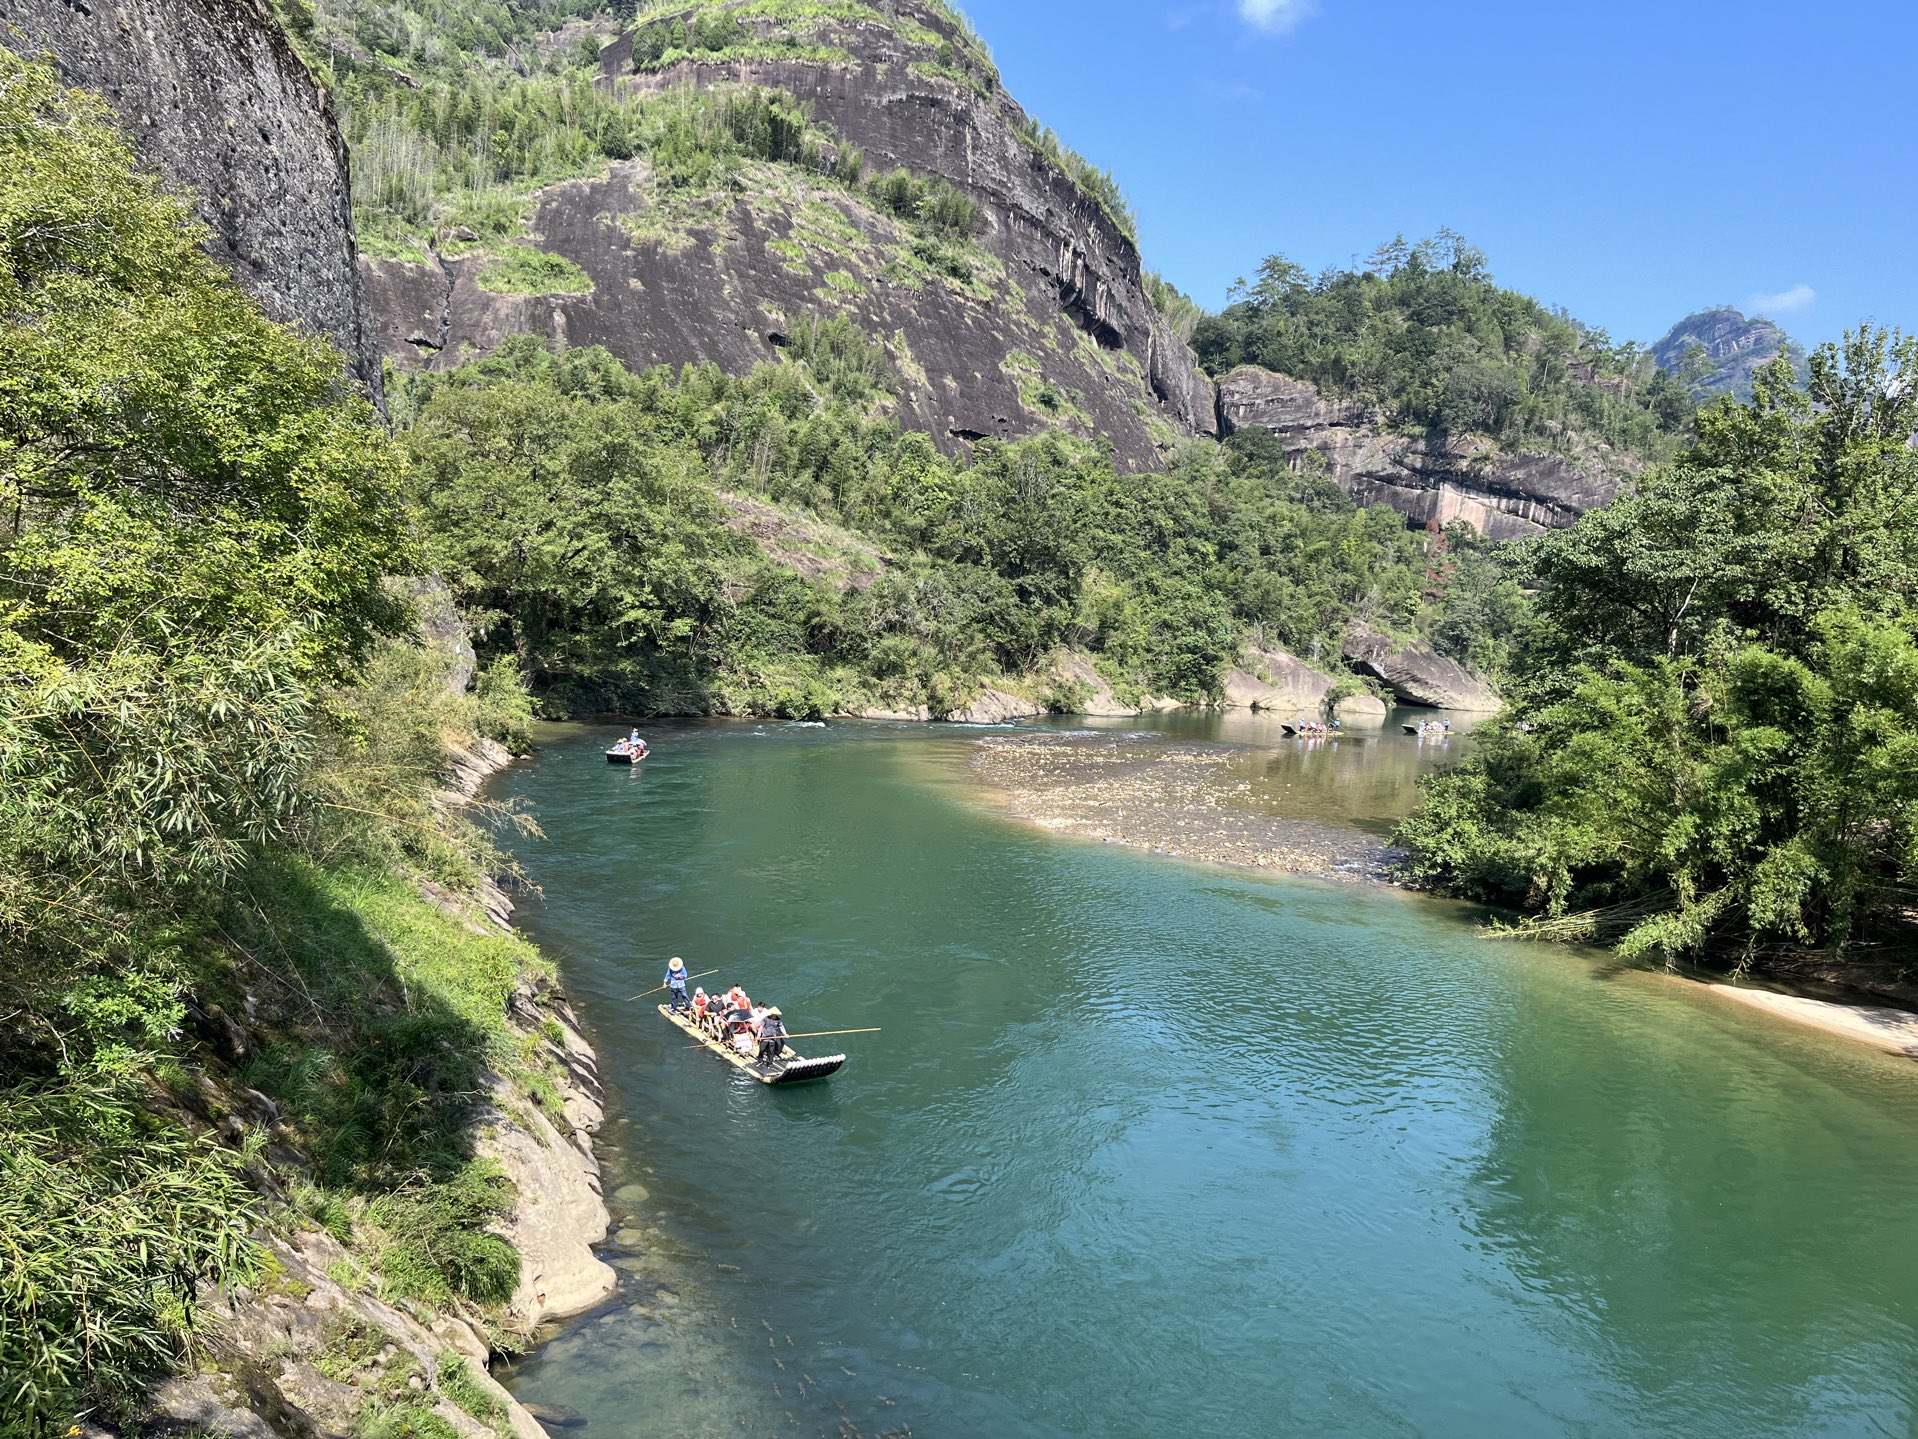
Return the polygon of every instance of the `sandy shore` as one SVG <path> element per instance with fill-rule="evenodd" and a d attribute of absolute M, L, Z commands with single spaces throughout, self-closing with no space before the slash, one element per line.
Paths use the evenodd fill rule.
<path fill-rule="evenodd" d="M 982 742 L 971 766 L 988 791 L 1015 816 L 1050 831 L 1170 856 L 1259 870 L 1351 881 L 1388 882 L 1400 851 L 1356 830 L 1274 812 L 1253 794 L 1253 786 L 1237 772 L 1244 756 L 1228 748 L 1172 743 L 1122 732 L 1108 735 L 1062 733 L 997 737 Z"/>
<path fill-rule="evenodd" d="M 1764 1011 L 1776 1017 L 1855 1040 L 1918 1060 L 1918 1013 L 1888 1007 L 1823 1000 L 1723 983 L 1706 982 L 1703 987 L 1725 999 Z"/>

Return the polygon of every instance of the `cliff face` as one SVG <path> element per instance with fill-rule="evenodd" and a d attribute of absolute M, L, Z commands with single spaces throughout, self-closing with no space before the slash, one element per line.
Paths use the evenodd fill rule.
<path fill-rule="evenodd" d="M 1222 377 L 1218 387 L 1220 427 L 1223 436 L 1261 429 L 1276 436 L 1296 468 L 1317 456 L 1331 478 L 1360 505 L 1387 504 L 1417 523 L 1443 525 L 1462 519 L 1491 539 L 1512 539 L 1575 522 L 1582 514 L 1617 497 L 1623 460 L 1615 456 L 1587 459 L 1547 453 L 1500 453 L 1490 440 L 1455 436 L 1443 441 L 1383 430 L 1365 407 L 1329 401 L 1310 383 L 1246 365 Z"/>
<path fill-rule="evenodd" d="M 0 44 L 52 56 L 67 83 L 103 94 L 118 111 L 144 160 L 197 200 L 199 213 L 213 232 L 211 249 L 272 317 L 323 335 L 342 350 L 359 378 L 377 397 L 380 373 L 377 348 L 363 332 L 345 150 L 325 100 L 260 0 L 0 0 Z"/>
<path fill-rule="evenodd" d="M 692 203 L 661 192 L 645 159 L 615 164 L 604 178 L 557 185 L 539 195 L 529 229 L 533 243 L 578 265 L 593 281 L 590 293 L 531 297 L 492 294 L 477 283 L 483 260 L 366 262 L 367 282 L 385 353 L 399 362 L 446 366 L 516 330 L 556 334 L 576 344 L 602 344 L 633 366 L 708 360 L 735 371 L 775 357 L 789 329 L 805 315 L 843 313 L 888 343 L 905 385 L 900 422 L 929 432 L 948 452 L 976 438 L 1020 436 L 1054 424 L 1110 437 L 1122 468 L 1152 467 L 1179 436 L 1215 432 L 1213 388 L 1143 292 L 1138 249 L 1108 214 L 1030 138 L 1026 119 L 940 8 L 913 0 L 885 0 L 795 22 L 746 17 L 759 59 L 684 59 L 663 69 L 635 67 L 631 32 L 604 50 L 601 84 L 641 96 L 679 86 L 756 85 L 792 93 L 845 145 L 863 150 L 868 175 L 904 167 L 917 177 L 940 177 L 974 201 L 979 217 L 970 278 L 928 271 L 915 261 L 911 234 L 857 190 L 783 166 L 748 166 L 741 191 Z M 803 41 L 804 59 L 777 53 Z"/>
<path fill-rule="evenodd" d="M 1804 375 L 1805 355 L 1774 322 L 1760 317 L 1746 318 L 1740 311 L 1727 306 L 1695 313 L 1673 327 L 1652 349 L 1658 367 L 1687 385 L 1694 400 L 1704 402 L 1729 393 L 1741 399 L 1749 398 L 1754 375 L 1781 352 L 1789 355 L 1795 371 Z"/>

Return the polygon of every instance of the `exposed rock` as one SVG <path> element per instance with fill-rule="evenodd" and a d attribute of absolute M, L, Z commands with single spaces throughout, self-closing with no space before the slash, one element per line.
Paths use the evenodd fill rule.
<path fill-rule="evenodd" d="M 529 1335 L 545 1320 L 581 1313 L 614 1292 L 616 1274 L 594 1254 L 592 1246 L 605 1239 L 610 1220 L 601 1195 L 600 1170 L 591 1148 L 591 1136 L 601 1125 L 603 1112 L 593 1053 L 579 1034 L 576 1020 L 562 998 L 547 996 L 542 1007 L 561 1022 L 561 1060 L 569 1081 L 562 1087 L 563 1111 L 572 1136 L 564 1137 L 545 1115 L 521 1107 L 516 1113 L 501 1108 L 497 1099 L 482 1119 L 478 1151 L 497 1160 L 516 1188 L 515 1209 L 504 1227 L 506 1237 L 522 1255 L 522 1280 L 509 1307 L 515 1322 Z"/>
<path fill-rule="evenodd" d="M 951 722 L 967 724 L 999 724 L 1018 719 L 1037 717 L 1043 713 L 1041 707 L 1028 700 L 999 689 L 989 687 L 985 689 L 966 706 L 944 717 Z"/>
<path fill-rule="evenodd" d="M 930 708 L 923 706 L 896 709 L 877 706 L 855 711 L 851 717 L 866 720 L 907 722 L 912 721 L 928 721 L 933 718 Z"/>
<path fill-rule="evenodd" d="M 724 511 L 722 518 L 728 529 L 751 538 L 770 559 L 808 579 L 827 583 L 842 595 L 851 590 L 867 590 L 895 561 L 863 536 L 802 511 L 778 505 L 757 496 L 720 491 L 716 495 Z"/>
<path fill-rule="evenodd" d="M 1117 698 L 1110 685 L 1093 664 L 1089 656 L 1079 650 L 1064 650 L 1055 655 L 1040 678 L 1058 688 L 1072 691 L 1079 696 L 1072 712 L 1083 717 L 1133 717 L 1141 712 L 1140 707 L 1128 705 Z"/>
<path fill-rule="evenodd" d="M 223 1396 L 212 1380 L 204 1374 L 171 1378 L 155 1387 L 150 1398 L 151 1409 L 155 1417 L 188 1433 L 230 1439 L 279 1439 L 272 1427 L 259 1415 L 229 1400 L 240 1396 Z"/>
<path fill-rule="evenodd" d="M 1311 666 L 1285 651 L 1271 648 L 1250 648 L 1242 657 L 1243 667 L 1271 693 L 1252 705 L 1257 709 L 1315 711 L 1321 708 L 1327 695 L 1336 683 L 1333 677 Z"/>
<path fill-rule="evenodd" d="M 465 694 L 474 679 L 477 661 L 472 643 L 449 586 L 438 575 L 389 582 L 405 593 L 414 602 L 419 634 L 429 647 L 439 650 L 446 660 L 446 691 L 456 696 Z"/>
<path fill-rule="evenodd" d="M 378 349 L 364 332 L 345 150 L 324 94 L 307 73 L 262 0 L 0 0 L 0 18 L 18 32 L 7 43 L 50 52 L 66 82 L 103 94 L 126 123 L 141 158 L 191 194 L 212 234 L 211 249 L 270 315 L 331 339 L 376 397 L 381 383 Z"/>
<path fill-rule="evenodd" d="M 1345 695 L 1334 704 L 1334 716 L 1342 725 L 1357 727 L 1378 727 L 1383 724 L 1388 712 L 1388 705 L 1376 695 L 1362 694 Z"/>
<path fill-rule="evenodd" d="M 1222 677 L 1222 705 L 1226 708 L 1246 708 L 1257 709 L 1272 708 L 1284 703 L 1285 695 L 1244 669 L 1233 668 L 1227 670 Z"/>
<path fill-rule="evenodd" d="M 1502 701 L 1487 680 L 1424 645 L 1399 641 L 1358 625 L 1347 634 L 1343 646 L 1344 657 L 1353 668 L 1391 686 L 1400 703 L 1471 712 L 1493 712 L 1502 707 Z"/>
<path fill-rule="evenodd" d="M 1417 523 L 1441 527 L 1461 519 L 1491 539 L 1515 538 L 1568 524 L 1617 495 L 1631 463 L 1606 451 L 1584 459 L 1535 452 L 1503 453 L 1487 438 L 1454 436 L 1447 440 L 1390 433 L 1366 406 L 1327 399 L 1312 383 L 1244 365 L 1219 381 L 1220 429 L 1227 436 L 1251 430 L 1267 430 L 1280 441 L 1295 469 L 1304 469 L 1314 454 L 1322 460 L 1327 475 L 1360 505 L 1387 504 Z"/>
<path fill-rule="evenodd" d="M 1755 316 L 1749 319 L 1733 307 L 1721 307 L 1694 313 L 1674 326 L 1653 348 L 1653 357 L 1659 368 L 1684 383 L 1694 399 L 1703 402 L 1730 393 L 1742 400 L 1750 396 L 1754 375 L 1782 352 L 1787 354 L 1801 380 L 1806 371 L 1806 354 L 1773 321 Z"/>
<path fill-rule="evenodd" d="M 354 1431 L 371 1397 L 402 1390 L 428 1407 L 465 1439 L 483 1439 L 494 1431 L 473 1421 L 438 1385 L 441 1353 L 451 1346 L 468 1354 L 471 1382 L 497 1402 L 516 1439 L 547 1439 L 544 1428 L 457 1343 L 450 1345 L 441 1325 L 429 1330 L 411 1312 L 342 1286 L 332 1275 L 354 1267 L 345 1250 L 327 1234 L 310 1233 L 295 1242 L 268 1240 L 273 1262 L 267 1287 L 235 1293 L 230 1313 L 206 1336 L 207 1372 L 162 1383 L 150 1396 L 145 1421 L 134 1431 L 144 1436 L 191 1434 L 228 1436 L 232 1439 L 276 1439 L 283 1435 L 344 1435 Z M 342 1363 L 347 1352 L 361 1357 Z"/>
<path fill-rule="evenodd" d="M 1110 440 L 1121 468 L 1156 468 L 1169 441 L 1216 428 L 1213 388 L 1144 292 L 1138 250 L 1099 205 L 1022 135 L 1027 117 L 984 70 L 967 82 L 941 58 L 966 47 L 943 8 L 916 0 L 895 0 L 886 7 L 909 35 L 874 14 L 781 20 L 743 15 L 762 32 L 804 23 L 810 45 L 844 52 L 850 60 L 687 61 L 659 73 L 633 74 L 630 35 L 606 47 L 602 83 L 639 91 L 745 82 L 793 93 L 845 143 L 865 151 L 868 174 L 904 166 L 916 175 L 944 177 L 979 207 L 978 264 L 971 283 L 914 268 L 913 235 L 848 188 L 783 167 L 746 166 L 741 191 L 716 201 L 661 193 L 645 160 L 614 163 L 602 177 L 558 184 L 540 193 L 529 228 L 536 244 L 581 266 L 594 284 L 590 294 L 534 296 L 493 294 L 478 286 L 483 257 L 419 264 L 370 260 L 364 270 L 384 352 L 398 362 L 445 367 L 520 330 L 605 346 L 632 366 L 710 361 L 733 373 L 776 358 L 791 327 L 808 313 L 843 313 L 888 343 L 903 391 L 898 419 L 954 453 L 978 438 L 1019 436 L 1057 425 Z"/>

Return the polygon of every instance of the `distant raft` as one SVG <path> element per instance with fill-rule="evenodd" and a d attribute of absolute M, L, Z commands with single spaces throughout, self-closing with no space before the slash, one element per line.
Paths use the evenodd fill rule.
<path fill-rule="evenodd" d="M 635 765 L 647 758 L 651 747 L 643 738 L 636 741 L 622 739 L 605 752 L 607 761 L 612 764 Z"/>
<path fill-rule="evenodd" d="M 843 1054 L 804 1059 L 785 1044 L 777 1059 L 765 1062 L 741 1053 L 705 1032 L 686 1014 L 674 1012 L 670 1005 L 663 1004 L 656 1006 L 663 1016 L 697 1040 L 701 1045 L 760 1082 L 770 1086 L 795 1084 L 827 1078 L 846 1064 L 847 1056 Z"/>

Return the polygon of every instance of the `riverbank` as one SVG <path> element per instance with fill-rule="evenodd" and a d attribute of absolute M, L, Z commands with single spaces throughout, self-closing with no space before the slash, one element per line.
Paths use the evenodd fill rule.
<path fill-rule="evenodd" d="M 207 1054 L 196 1067 L 188 1124 L 216 1121 L 222 1137 L 256 1136 L 249 1176 L 260 1195 L 259 1259 L 252 1279 L 204 1302 L 217 1313 L 189 1371 L 156 1385 L 135 1422 L 117 1429 L 86 1425 L 91 1435 L 197 1433 L 263 1439 L 290 1424 L 303 1433 L 544 1437 L 543 1425 L 488 1373 L 499 1353 L 529 1348 L 543 1326 L 593 1307 L 613 1291 L 614 1272 L 594 1253 L 609 1227 L 593 1140 L 604 1119 L 596 1057 L 548 962 L 510 930 L 512 902 L 491 877 L 457 890 L 371 871 L 288 865 L 267 894 L 275 924 L 295 938 L 281 965 L 241 964 L 232 1014 L 222 1014 L 224 1056 Z M 387 1117 L 388 1142 L 419 1151 L 421 1172 L 396 1194 L 383 1194 L 340 1172 L 364 1105 L 403 1106 L 416 1094 L 414 1117 Z M 473 738 L 450 747 L 446 808 L 459 810 L 512 758 L 500 744 Z M 475 1066 L 442 1120 L 418 1111 L 435 1089 L 427 1057 L 451 1045 Z M 449 1285 L 437 1275 L 451 1265 L 476 1281 Z M 511 1255 L 510 1290 L 495 1279 L 502 1254 Z M 313 1065 L 324 1077 L 318 1092 L 298 1077 Z"/>
<path fill-rule="evenodd" d="M 1316 760 L 1337 761 L 1333 748 L 1396 743 L 1390 735 L 1335 741 L 1290 740 L 1280 752 L 1298 763 L 1281 778 L 1270 773 L 1272 762 L 1239 746 L 1180 742 L 1153 731 L 1077 731 L 1008 734 L 981 739 L 970 769 L 991 802 L 1015 818 L 1048 832 L 1195 862 L 1353 883 L 1395 885 L 1401 851 L 1377 837 L 1326 818 L 1323 786 L 1312 786 L 1308 769 Z M 1821 998 L 1704 977 L 1681 977 L 1748 1009 L 1908 1057 L 1918 1058 L 1918 1012 L 1869 1001 L 1910 998 L 1910 986 L 1850 971 L 1840 975 L 1825 970 L 1815 977 L 1843 998 Z M 1782 971 L 1777 977 L 1784 984 L 1804 977 Z"/>
<path fill-rule="evenodd" d="M 1918 1061 L 1918 1013 L 1886 1006 L 1816 998 L 1710 980 L 1699 982 L 1714 995 L 1785 1021 L 1840 1036 Z"/>

